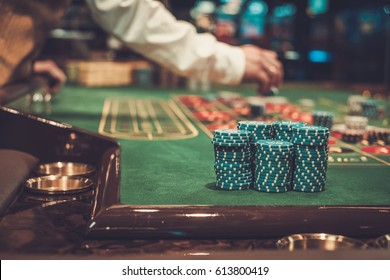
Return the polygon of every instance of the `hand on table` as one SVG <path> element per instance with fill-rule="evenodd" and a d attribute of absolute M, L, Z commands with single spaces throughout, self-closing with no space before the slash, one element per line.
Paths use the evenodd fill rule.
<path fill-rule="evenodd" d="M 66 75 L 65 74 L 57 65 L 54 61 L 50 60 L 43 60 L 41 61 L 36 61 L 34 64 L 33 68 L 34 74 L 46 74 L 50 79 L 49 89 L 51 94 L 54 94 L 58 92 L 62 88 L 65 83 L 67 79 Z"/>
<path fill-rule="evenodd" d="M 240 47 L 243 50 L 245 58 L 245 70 L 243 78 L 244 81 L 248 81 L 255 82 L 259 84 L 259 93 L 264 93 L 268 92 L 273 88 L 279 88 L 283 80 L 283 67 L 280 61 L 278 60 L 276 52 L 260 48 L 253 45 L 245 45 Z"/>

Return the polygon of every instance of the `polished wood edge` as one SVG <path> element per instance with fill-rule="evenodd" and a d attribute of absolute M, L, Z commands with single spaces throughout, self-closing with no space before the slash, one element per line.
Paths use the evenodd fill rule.
<path fill-rule="evenodd" d="M 197 238 L 225 238 L 262 239 L 280 237 L 296 233 L 330 233 L 362 238 L 369 237 L 377 237 L 386 233 L 390 232 L 390 206 L 384 206 L 373 207 L 367 206 L 337 206 L 327 207 L 305 206 L 145 206 L 135 206 L 115 204 L 100 212 L 98 216 L 93 218 L 86 233 L 87 237 L 100 238 L 112 237 L 133 238 L 160 238 L 164 239 Z"/>

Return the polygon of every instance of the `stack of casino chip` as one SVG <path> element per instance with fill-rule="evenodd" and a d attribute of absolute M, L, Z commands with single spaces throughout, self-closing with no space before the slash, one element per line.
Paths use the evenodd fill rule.
<path fill-rule="evenodd" d="M 359 116 L 346 116 L 345 119 L 345 124 L 348 130 L 349 129 L 362 130 L 366 130 L 368 123 L 368 119 L 367 117 Z"/>
<path fill-rule="evenodd" d="M 252 183 L 251 156 L 249 141 L 250 132 L 244 130 L 226 129 L 220 129 L 214 131 L 214 137 L 212 142 L 214 146 L 215 158 L 214 168 L 216 176 L 216 186 L 222 189 L 231 190 L 237 190 L 248 189 Z"/>
<path fill-rule="evenodd" d="M 252 118 L 253 117 L 255 117 L 264 116 L 265 112 L 265 103 L 260 97 L 256 97 L 252 96 L 247 98 L 247 102 L 249 106 Z"/>
<path fill-rule="evenodd" d="M 365 133 L 363 130 L 353 129 L 347 129 L 341 132 L 341 138 L 344 142 L 349 143 L 358 143 L 362 141 Z"/>
<path fill-rule="evenodd" d="M 275 140 L 286 141 L 291 141 L 291 138 L 293 134 L 293 130 L 294 126 L 303 126 L 307 124 L 303 122 L 282 121 L 281 121 L 277 121 L 273 123 L 274 129 L 274 138 Z"/>
<path fill-rule="evenodd" d="M 274 135 L 274 130 L 273 123 L 269 122 L 251 121 L 239 121 L 237 127 L 240 130 L 245 130 L 250 132 L 250 144 L 252 163 L 253 170 L 255 166 L 255 160 L 256 146 L 256 142 L 260 140 L 266 140 L 273 139 Z"/>
<path fill-rule="evenodd" d="M 378 106 L 375 100 L 371 99 L 366 99 L 361 102 L 362 110 L 362 115 L 370 119 L 376 119 L 378 115 Z"/>
<path fill-rule="evenodd" d="M 313 119 L 313 125 L 315 126 L 319 126 L 326 127 L 329 129 L 331 129 L 333 125 L 333 122 L 334 116 L 332 112 L 324 111 L 315 111 L 312 113 Z"/>
<path fill-rule="evenodd" d="M 292 184 L 293 190 L 303 192 L 319 192 L 325 189 L 327 165 L 328 159 L 328 147 L 329 129 L 325 127 L 313 126 L 294 127 L 294 134 L 292 138 L 292 142 L 294 145 L 294 151 L 295 155 L 294 160 L 294 170 Z"/>
<path fill-rule="evenodd" d="M 383 142 L 383 144 L 388 145 L 390 144 L 390 129 L 375 127 L 371 127 L 371 126 L 367 128 L 366 139 L 370 144 L 374 144 L 376 143 Z"/>
<path fill-rule="evenodd" d="M 256 142 L 256 146 L 257 150 L 256 155 L 256 166 L 254 176 L 254 189 L 259 191 L 277 193 L 286 192 L 291 189 L 292 164 L 292 160 L 294 152 L 294 147 L 292 142 L 271 140 L 261 140 Z"/>
<path fill-rule="evenodd" d="M 237 127 L 240 130 L 246 130 L 250 132 L 250 141 L 251 143 L 255 143 L 260 140 L 262 140 L 273 139 L 274 135 L 274 132 L 273 123 L 269 122 L 251 121 L 239 121 Z"/>
<path fill-rule="evenodd" d="M 361 114 L 362 110 L 362 103 L 365 99 L 366 101 L 366 97 L 359 95 L 352 95 L 348 97 L 348 108 L 350 113 L 353 114 Z"/>

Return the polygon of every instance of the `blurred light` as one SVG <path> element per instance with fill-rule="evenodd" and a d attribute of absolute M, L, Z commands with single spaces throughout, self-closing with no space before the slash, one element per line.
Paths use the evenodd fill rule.
<path fill-rule="evenodd" d="M 377 13 L 367 11 L 359 14 L 358 18 L 359 22 L 359 29 L 360 29 L 362 33 L 370 33 L 374 31 L 375 27 L 375 23 L 379 21 L 377 18 L 381 16 Z"/>
<path fill-rule="evenodd" d="M 193 253 L 188 253 L 188 255 L 193 256 L 208 256 L 211 254 L 207 252 L 195 252 Z"/>
<path fill-rule="evenodd" d="M 194 8 L 190 10 L 190 15 L 193 19 L 197 19 L 198 18 L 200 13 L 199 12 L 197 9 Z"/>
<path fill-rule="evenodd" d="M 253 15 L 266 15 L 268 11 L 268 7 L 266 3 L 262 1 L 253 1 L 249 4 L 248 8 L 248 12 Z"/>
<path fill-rule="evenodd" d="M 149 213 L 159 212 L 161 210 L 155 209 L 135 209 L 134 212 L 138 212 Z"/>
<path fill-rule="evenodd" d="M 196 19 L 200 16 L 205 14 L 208 15 L 214 13 L 214 12 L 216 8 L 216 4 L 211 1 L 202 0 L 198 0 L 195 4 L 194 6 L 195 7 L 190 10 L 190 14 L 192 18 Z"/>
<path fill-rule="evenodd" d="M 265 17 L 268 12 L 268 5 L 264 1 L 260 0 L 251 0 L 249 4 L 242 16 L 242 20 L 240 28 L 242 38 L 248 39 L 252 38 L 257 38 L 264 34 L 265 24 Z"/>
<path fill-rule="evenodd" d="M 330 62 L 331 60 L 331 55 L 328 51 L 320 50 L 313 50 L 308 53 L 308 58 L 311 62 L 318 63 L 323 63 Z"/>
<path fill-rule="evenodd" d="M 383 8 L 383 9 L 386 14 L 390 14 L 390 5 L 385 5 Z"/>
<path fill-rule="evenodd" d="M 195 6 L 198 11 L 205 14 L 210 14 L 214 12 L 216 7 L 215 3 L 214 3 L 210 1 L 198 1 L 196 5 Z"/>
<path fill-rule="evenodd" d="M 231 15 L 237 15 L 239 13 L 241 6 L 241 1 L 231 1 L 233 2 L 229 2 L 221 7 L 221 11 L 226 14 Z"/>
<path fill-rule="evenodd" d="M 170 233 L 177 236 L 183 236 L 186 234 L 184 232 L 178 231 L 171 231 Z"/>
<path fill-rule="evenodd" d="M 293 4 L 284 4 L 286 5 L 282 5 L 275 8 L 273 13 L 275 17 L 286 17 L 293 16 L 296 12 L 296 6 Z"/>
<path fill-rule="evenodd" d="M 53 29 L 50 33 L 50 37 L 52 38 L 80 40 L 89 40 L 94 39 L 94 35 L 93 32 L 89 32 L 74 30 L 66 30 L 58 28 L 59 29 Z"/>
<path fill-rule="evenodd" d="M 205 14 L 201 14 L 196 20 L 196 26 L 204 29 L 205 30 L 211 30 L 213 26 L 212 20 L 210 16 Z"/>
<path fill-rule="evenodd" d="M 185 214 L 183 215 L 187 217 L 198 218 L 214 217 L 218 217 L 219 215 L 220 214 L 215 214 L 199 213 L 195 213 L 193 214 Z"/>
<path fill-rule="evenodd" d="M 309 0 L 307 11 L 308 15 L 316 15 L 326 13 L 328 10 L 328 0 Z"/>
<path fill-rule="evenodd" d="M 290 60 L 299 60 L 300 58 L 300 54 L 298 52 L 294 51 L 286 51 L 284 54 L 285 59 Z"/>

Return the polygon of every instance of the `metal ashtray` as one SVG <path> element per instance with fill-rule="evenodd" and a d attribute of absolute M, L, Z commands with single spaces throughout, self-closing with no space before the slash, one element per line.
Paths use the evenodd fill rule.
<path fill-rule="evenodd" d="M 36 168 L 35 172 L 40 175 L 46 175 L 67 176 L 88 176 L 94 173 L 96 168 L 91 165 L 83 163 L 71 162 L 52 162 L 50 163 L 45 163 L 41 164 Z"/>
<path fill-rule="evenodd" d="M 27 180 L 25 184 L 26 188 L 31 191 L 36 193 L 43 194 L 57 195 L 66 194 L 72 194 L 86 191 L 92 187 L 93 183 L 91 179 L 80 177 L 58 176 L 50 175 L 52 176 L 47 176 L 32 178 Z"/>
<path fill-rule="evenodd" d="M 285 237 L 277 241 L 276 245 L 280 249 L 286 249 L 290 251 L 299 250 L 320 250 L 331 251 L 343 249 L 362 249 L 368 247 L 365 243 L 358 240 L 339 235 L 335 235 L 323 233 L 309 233 L 307 234 L 296 234 Z"/>
<path fill-rule="evenodd" d="M 387 235 L 383 235 L 378 238 L 377 238 L 375 242 L 378 247 L 384 249 L 390 250 L 390 234 L 385 234 Z"/>

